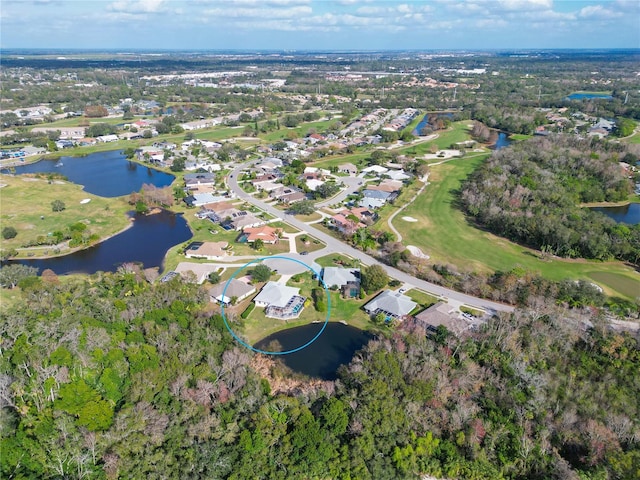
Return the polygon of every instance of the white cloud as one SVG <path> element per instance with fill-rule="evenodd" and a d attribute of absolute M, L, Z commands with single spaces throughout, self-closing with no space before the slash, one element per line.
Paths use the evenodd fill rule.
<path fill-rule="evenodd" d="M 263 20 L 270 20 L 288 18 L 298 18 L 310 15 L 312 11 L 311 7 L 307 6 L 297 6 L 289 8 L 274 9 L 266 8 L 248 8 L 247 6 L 238 8 L 216 8 L 205 10 L 204 15 L 211 16 L 218 18 L 231 18 L 248 19 L 257 18 Z"/>
<path fill-rule="evenodd" d="M 107 9 L 114 12 L 128 13 L 133 14 L 158 13 L 165 11 L 165 6 L 166 0 L 140 0 L 134 1 L 118 0 L 109 5 Z"/>
<path fill-rule="evenodd" d="M 505 10 L 512 11 L 523 11 L 540 10 L 553 9 L 553 0 L 500 0 L 498 3 L 500 8 Z"/>
<path fill-rule="evenodd" d="M 621 17 L 624 14 L 603 7 L 602 5 L 591 5 L 581 9 L 579 12 L 579 18 L 598 20 L 604 20 Z"/>

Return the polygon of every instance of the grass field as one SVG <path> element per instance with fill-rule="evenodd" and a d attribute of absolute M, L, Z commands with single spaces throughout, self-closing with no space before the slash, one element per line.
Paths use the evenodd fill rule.
<path fill-rule="evenodd" d="M 635 144 L 640 144 L 640 132 L 636 131 L 636 133 L 629 137 L 623 140 L 625 142 Z"/>
<path fill-rule="evenodd" d="M 594 281 L 604 289 L 606 294 L 633 300 L 640 290 L 640 279 L 637 273 L 620 262 L 598 262 L 594 261 L 553 259 L 542 261 L 536 251 L 516 244 L 470 225 L 462 213 L 453 206 L 454 192 L 465 178 L 483 161 L 482 156 L 468 159 L 458 159 L 432 168 L 428 187 L 403 213 L 418 219 L 418 223 L 407 223 L 396 217 L 393 223 L 403 236 L 403 243 L 419 246 L 436 263 L 453 263 L 463 270 L 472 270 L 487 273 L 498 270 L 505 271 L 520 266 L 552 280 L 579 279 Z"/>
<path fill-rule="evenodd" d="M 316 261 L 317 264 L 323 267 L 332 266 L 341 266 L 338 262 L 342 262 L 345 264 L 354 265 L 357 261 L 347 256 L 342 254 L 337 253 L 318 258 Z"/>
<path fill-rule="evenodd" d="M 1 201 L 0 208 L 2 226 L 12 226 L 19 232 L 14 239 L 2 239 L 2 250 L 17 248 L 20 258 L 71 253 L 68 248 L 61 248 L 59 252 L 55 252 L 53 246 L 43 246 L 20 249 L 23 244 L 34 241 L 39 237 L 46 237 L 52 232 L 59 230 L 63 231 L 67 226 L 79 222 L 86 223 L 88 232 L 98 235 L 102 239 L 120 232 L 130 224 L 126 214 L 132 207 L 122 198 L 105 198 L 87 193 L 78 185 L 64 181 L 52 180 L 27 176 L 19 176 L 1 175 L 0 182 L 4 185 L 0 190 Z M 62 212 L 52 212 L 51 203 L 55 200 L 62 200 L 66 207 Z M 82 199 L 91 199 L 90 203 L 80 204 Z"/>

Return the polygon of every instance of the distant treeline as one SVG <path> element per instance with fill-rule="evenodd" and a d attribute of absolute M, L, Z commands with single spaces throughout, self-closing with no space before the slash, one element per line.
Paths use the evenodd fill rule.
<path fill-rule="evenodd" d="M 554 255 L 605 260 L 615 258 L 637 264 L 640 259 L 640 225 L 631 226 L 618 223 L 580 204 L 592 202 L 617 202 L 627 200 L 632 190 L 632 183 L 619 163 L 623 160 L 634 166 L 638 158 L 622 144 L 563 136 L 551 138 L 535 138 L 498 151 L 470 176 L 462 186 L 459 199 L 461 208 L 481 226 L 496 234 Z"/>

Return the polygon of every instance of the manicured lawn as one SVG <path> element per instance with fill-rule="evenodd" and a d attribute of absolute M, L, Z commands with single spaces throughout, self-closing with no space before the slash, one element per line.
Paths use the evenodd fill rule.
<path fill-rule="evenodd" d="M 359 262 L 345 255 L 338 253 L 333 254 L 318 258 L 315 262 L 319 265 L 323 267 L 332 266 L 344 266 L 337 262 L 342 262 L 346 265 L 351 265 L 358 264 Z"/>
<path fill-rule="evenodd" d="M 470 120 L 465 120 L 452 123 L 448 130 L 434 132 L 439 135 L 436 139 L 426 142 L 405 146 L 396 150 L 399 153 L 415 156 L 419 156 L 431 152 L 432 145 L 436 145 L 438 149 L 448 149 L 453 144 L 470 139 L 469 129 L 468 125 L 472 123 Z"/>
<path fill-rule="evenodd" d="M 509 136 L 509 140 L 516 141 L 527 140 L 525 139 L 533 138 L 533 135 L 519 134 L 512 134 Z"/>
<path fill-rule="evenodd" d="M 296 219 L 306 223 L 316 221 L 321 219 L 323 217 L 319 213 L 315 212 L 309 215 L 296 215 Z"/>
<path fill-rule="evenodd" d="M 572 279 L 582 279 L 596 281 L 608 295 L 620 296 L 631 300 L 636 296 L 628 293 L 640 291 L 640 281 L 637 273 L 620 262 L 601 262 L 581 260 L 540 259 L 537 251 L 516 244 L 470 225 L 462 213 L 453 206 L 454 192 L 465 178 L 483 161 L 482 156 L 468 159 L 458 159 L 432 168 L 428 187 L 403 213 L 419 220 L 415 223 L 394 222 L 394 226 L 402 233 L 404 245 L 416 245 L 429 255 L 434 263 L 453 263 L 463 270 L 472 270 L 488 273 L 499 270 L 508 271 L 518 265 L 553 280 Z"/>
<path fill-rule="evenodd" d="M 405 292 L 405 295 L 411 298 L 415 302 L 424 308 L 426 308 L 438 302 L 439 298 L 427 293 L 420 290 L 415 289 L 411 289 L 407 292 Z"/>
<path fill-rule="evenodd" d="M 295 237 L 296 245 L 296 249 L 299 253 L 304 251 L 311 252 L 319 250 L 326 246 L 323 242 L 309 235 L 305 234 L 303 235 L 299 235 Z M 303 242 L 303 238 L 307 238 L 307 243 Z"/>
<path fill-rule="evenodd" d="M 634 135 L 622 141 L 635 144 L 640 144 L 640 132 L 636 132 Z"/>
<path fill-rule="evenodd" d="M 126 214 L 131 208 L 124 198 L 105 198 L 90 194 L 83 190 L 82 186 L 64 181 L 56 180 L 49 181 L 45 178 L 22 176 L 1 175 L 0 183 L 6 185 L 0 189 L 1 200 L 0 209 L 2 226 L 12 226 L 19 232 L 14 239 L 2 239 L 2 249 L 18 248 L 27 243 L 34 241 L 39 237 L 47 237 L 50 233 L 58 230 L 63 231 L 70 225 L 81 222 L 87 225 L 87 231 L 98 236 L 102 239 L 120 232 L 130 224 Z M 41 246 L 19 251 L 19 257 L 50 255 L 57 254 L 52 246 Z M 59 212 L 52 212 L 51 203 L 55 200 L 61 200 L 66 208 Z M 70 253 L 70 249 L 61 249 L 60 254 Z M 80 204 L 82 199 L 91 199 L 90 203 Z"/>

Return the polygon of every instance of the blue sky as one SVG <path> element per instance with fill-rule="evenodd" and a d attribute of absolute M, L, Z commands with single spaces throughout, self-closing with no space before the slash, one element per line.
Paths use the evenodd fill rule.
<path fill-rule="evenodd" d="M 640 48 L 640 0 L 414 0 L 385 1 L 375 0 L 0 0 L 0 48 L 55 48 L 182 49 L 369 50 L 392 49 L 509 49 L 532 48 Z"/>

